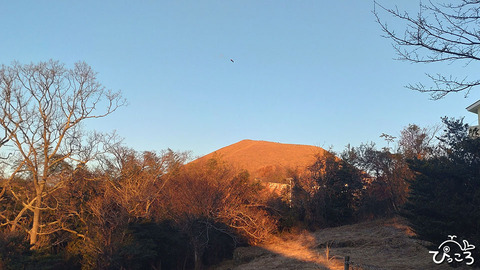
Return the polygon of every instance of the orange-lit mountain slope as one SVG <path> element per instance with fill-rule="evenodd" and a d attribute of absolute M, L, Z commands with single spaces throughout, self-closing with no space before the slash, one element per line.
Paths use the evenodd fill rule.
<path fill-rule="evenodd" d="M 324 155 L 326 151 L 319 147 L 307 145 L 287 144 L 265 141 L 247 140 L 243 140 L 234 144 L 225 147 L 204 156 L 198 159 L 199 161 L 206 160 L 217 157 L 231 164 L 238 169 L 245 169 L 250 173 L 251 177 L 260 179 L 266 181 L 280 182 L 287 177 L 287 170 L 290 169 L 302 171 L 309 166 L 315 161 L 317 155 Z"/>

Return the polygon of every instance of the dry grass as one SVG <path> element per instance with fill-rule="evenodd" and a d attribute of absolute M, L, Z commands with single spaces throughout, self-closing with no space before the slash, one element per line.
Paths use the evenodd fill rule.
<path fill-rule="evenodd" d="M 351 225 L 325 229 L 315 232 L 314 236 L 318 244 L 317 248 L 323 248 L 329 245 L 330 253 L 342 258 L 348 255 L 354 264 L 366 266 L 365 270 L 370 266 L 375 269 L 451 269 L 446 265 L 437 265 L 432 261 L 432 257 L 427 248 L 423 246 L 424 242 L 413 239 L 414 233 L 407 225 L 405 220 L 401 218 L 392 218 L 392 219 L 372 221 Z"/>
<path fill-rule="evenodd" d="M 333 269 L 338 270 L 343 269 L 343 263 L 329 256 L 325 249 L 316 249 L 314 236 L 305 232 L 294 236 L 290 234 L 289 239 L 277 237 L 272 238 L 270 242 L 257 247 L 243 247 L 235 249 L 234 259 L 223 263 L 211 269 L 220 270 L 227 270 L 231 269 L 240 270 L 273 269 L 281 269 L 285 270 L 294 269 Z"/>
<path fill-rule="evenodd" d="M 292 238 L 290 234 L 289 239 L 276 238 L 272 242 L 261 246 L 265 249 L 275 254 L 279 255 L 279 262 L 286 261 L 296 261 L 297 265 L 305 264 L 305 266 L 309 265 L 315 269 L 343 269 L 343 263 L 331 256 L 330 249 L 328 246 L 319 250 L 317 247 L 317 243 L 314 235 L 307 233 L 302 233 Z M 284 269 L 296 269 L 294 268 L 281 268 Z"/>
<path fill-rule="evenodd" d="M 413 233 L 404 220 L 400 218 L 386 219 L 320 230 L 313 233 L 307 232 L 300 232 L 287 234 L 274 238 L 271 242 L 258 247 L 239 248 L 235 252 L 234 259 L 214 268 L 220 270 L 234 269 L 238 270 L 257 269 L 343 269 L 344 256 L 350 256 L 350 260 L 358 267 L 353 269 L 450 269 L 447 264 L 437 265 L 433 263 L 431 255 L 421 242 L 412 238 Z"/>

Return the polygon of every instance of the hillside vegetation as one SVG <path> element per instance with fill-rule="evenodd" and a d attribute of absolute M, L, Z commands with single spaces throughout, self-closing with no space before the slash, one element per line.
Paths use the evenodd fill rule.
<path fill-rule="evenodd" d="M 240 269 L 276 268 L 291 269 L 319 267 L 336 269 L 341 266 L 342 256 L 350 255 L 354 263 L 394 269 L 428 267 L 429 256 L 417 243 L 406 237 L 411 235 L 403 222 L 393 221 L 353 224 L 398 215 L 406 216 L 417 238 L 437 245 L 452 234 L 479 246 L 480 203 L 480 140 L 467 137 L 468 126 L 460 120 L 444 119 L 445 131 L 441 136 L 412 124 L 406 127 L 399 138 L 383 134 L 388 144 L 380 150 L 373 143 L 347 148 L 341 153 L 331 153 L 318 147 L 246 140 L 226 147 L 188 164 L 188 155 L 169 150 L 160 152 L 149 151 L 139 152 L 122 145 L 114 134 L 85 133 L 81 124 L 88 119 L 105 117 L 126 103 L 120 95 L 106 90 L 96 79 L 96 74 L 86 63 L 79 63 L 71 70 L 56 61 L 36 64 L 0 67 L 3 88 L 0 94 L 0 126 L 4 134 L 0 143 L 0 269 L 189 269 L 202 270 L 216 265 L 225 259 L 235 258 L 234 266 Z M 297 234 L 301 231 L 318 232 Z"/>
<path fill-rule="evenodd" d="M 225 261 L 211 270 L 225 270 L 229 269 L 242 270 L 267 269 L 327 269 L 344 270 L 344 257 L 349 255 L 352 269 L 390 269 L 394 270 L 415 269 L 450 269 L 446 264 L 438 265 L 434 263 L 425 242 L 411 238 L 414 234 L 406 223 L 406 219 L 398 218 L 384 219 L 319 230 L 315 232 L 304 231 L 286 234 L 258 247 L 246 247 L 236 248 L 233 260 Z"/>
<path fill-rule="evenodd" d="M 289 172 L 295 171 L 302 172 L 309 166 L 314 163 L 318 156 L 324 156 L 327 151 L 320 147 L 305 145 L 280 143 L 254 140 L 244 140 L 217 150 L 200 158 L 199 161 L 203 161 L 215 158 L 221 159 L 231 164 L 238 169 L 247 170 L 251 177 L 267 181 L 281 181 L 286 178 L 290 177 Z"/>

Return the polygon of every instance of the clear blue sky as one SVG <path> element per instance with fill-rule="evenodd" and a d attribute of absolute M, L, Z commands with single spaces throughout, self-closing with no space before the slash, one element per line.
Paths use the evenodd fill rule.
<path fill-rule="evenodd" d="M 455 71 L 465 74 L 472 71 L 459 65 L 440 66 L 414 65 L 393 60 L 395 56 L 390 41 L 381 37 L 381 32 L 372 13 L 373 1 L 363 1 L 228 1 L 33 1 L 4 1 L 0 10 L 0 63 L 9 64 L 15 60 L 25 63 L 56 59 L 71 67 L 75 61 L 85 61 L 99 73 L 99 80 L 108 88 L 122 91 L 130 104 L 106 119 L 87 122 L 87 128 L 108 132 L 115 129 L 125 140 L 126 145 L 138 150 L 160 150 L 168 148 L 179 151 L 192 150 L 194 155 L 202 155 L 244 139 L 315 145 L 341 151 L 346 144 L 358 145 L 362 142 L 374 141 L 382 144 L 380 133 L 398 135 L 401 129 L 410 123 L 426 126 L 439 123 L 442 116 L 465 117 L 467 123 L 476 124 L 476 116 L 464 109 L 480 98 L 480 89 L 475 90 L 465 99 L 463 94 L 450 95 L 439 101 L 431 101 L 428 95 L 407 90 L 403 85 L 424 80 L 425 71 Z M 418 1 L 385 1 L 385 5 L 392 6 L 397 2 L 400 8 L 415 9 Z"/>

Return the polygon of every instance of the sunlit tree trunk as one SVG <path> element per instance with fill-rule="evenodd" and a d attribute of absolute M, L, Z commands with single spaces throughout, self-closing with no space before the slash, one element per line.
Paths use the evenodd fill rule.
<path fill-rule="evenodd" d="M 42 203 L 42 191 L 38 190 L 36 193 L 36 198 L 35 205 L 33 209 L 33 220 L 32 227 L 30 231 L 30 244 L 35 247 L 36 243 L 37 243 L 39 230 L 40 226 L 41 209 Z"/>

